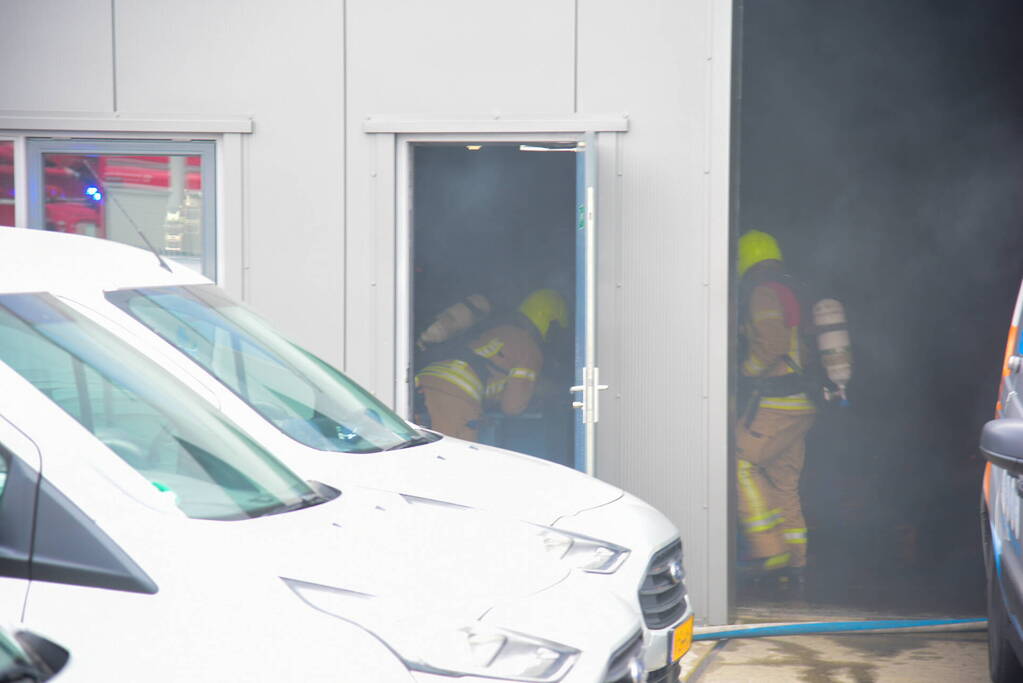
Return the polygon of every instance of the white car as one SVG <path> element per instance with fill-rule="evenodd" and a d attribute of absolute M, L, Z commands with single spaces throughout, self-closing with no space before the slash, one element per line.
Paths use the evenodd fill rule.
<path fill-rule="evenodd" d="M 91 238 L 21 231 L 17 236 L 0 235 L 0 265 L 9 253 L 46 253 L 48 289 L 174 373 L 202 385 L 226 416 L 303 476 L 339 486 L 348 483 L 494 513 L 612 542 L 631 551 L 613 574 L 594 567 L 581 578 L 608 587 L 643 613 L 647 668 L 652 682 L 677 678 L 677 663 L 690 645 L 693 617 L 683 579 L 682 549 L 677 530 L 659 511 L 621 490 L 570 469 L 537 458 L 446 437 L 411 426 L 335 369 L 288 341 L 250 311 L 196 272 L 171 264 L 162 268 L 153 253 Z M 64 286 L 56 291 L 54 274 L 69 273 Z"/>
<path fill-rule="evenodd" d="M 68 681 L 372 681 L 376 683 L 518 681 L 579 683 L 640 682 L 644 675 L 641 622 L 635 608 L 588 579 L 581 567 L 614 573 L 628 555 L 627 548 L 485 513 L 356 486 L 334 487 L 300 478 L 193 390 L 186 375 L 177 378 L 50 291 L 53 275 L 41 260 L 33 265 L 7 257 L 0 277 L 0 495 L 0 618 L 34 624 L 76 653 L 61 678 Z M 24 241 L 60 244 L 56 237 L 5 229 L 0 240 L 24 258 Z M 60 276 L 74 282 L 77 266 Z"/>

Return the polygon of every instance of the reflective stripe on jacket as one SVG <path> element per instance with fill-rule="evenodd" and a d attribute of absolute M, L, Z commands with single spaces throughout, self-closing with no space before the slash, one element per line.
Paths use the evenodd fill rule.
<path fill-rule="evenodd" d="M 482 401 L 484 389 L 483 382 L 467 362 L 460 360 L 447 360 L 437 362 L 426 366 L 416 374 L 415 379 L 416 385 L 419 385 L 421 377 L 428 376 L 437 377 L 443 379 L 462 390 L 474 401 Z"/>
<path fill-rule="evenodd" d="M 531 333 L 517 324 L 500 324 L 480 334 L 470 345 L 474 353 L 488 360 L 490 367 L 490 375 L 487 379 L 485 394 L 487 399 L 498 403 L 502 413 L 509 415 L 521 414 L 531 401 L 543 362 L 543 353 Z"/>

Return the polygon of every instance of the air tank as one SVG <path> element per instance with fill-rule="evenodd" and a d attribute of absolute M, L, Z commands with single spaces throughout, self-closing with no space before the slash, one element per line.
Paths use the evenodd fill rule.
<path fill-rule="evenodd" d="M 440 343 L 453 338 L 462 332 L 472 327 L 490 313 L 491 309 L 490 302 L 481 294 L 472 294 L 464 300 L 450 306 L 442 311 L 426 329 L 418 336 L 417 345 L 421 351 L 429 345 Z"/>
<path fill-rule="evenodd" d="M 850 340 L 844 308 L 837 299 L 822 299 L 813 305 L 813 318 L 817 333 L 817 341 L 822 365 L 828 377 L 838 388 L 836 393 L 842 401 L 846 401 L 846 389 L 852 373 L 852 357 Z"/>

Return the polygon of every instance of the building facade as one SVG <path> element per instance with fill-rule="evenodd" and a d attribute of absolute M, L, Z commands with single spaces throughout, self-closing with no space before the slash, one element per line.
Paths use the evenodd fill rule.
<path fill-rule="evenodd" d="M 580 209 L 578 260 L 562 272 L 578 293 L 575 334 L 608 390 L 586 394 L 600 415 L 586 436 L 590 456 L 574 464 L 659 506 L 682 529 L 690 590 L 698 616 L 705 623 L 727 622 L 731 516 L 728 454 L 729 244 L 729 138 L 731 103 L 732 7 L 727 0 L 616 2 L 609 0 L 439 0 L 297 0 L 287 3 L 192 0 L 41 0 L 0 6 L 0 25 L 6 28 L 0 55 L 0 169 L 8 168 L 0 223 L 87 233 L 137 243 L 137 233 L 119 215 L 154 215 L 141 229 L 158 249 L 202 270 L 302 344 L 339 367 L 401 412 L 409 414 L 418 250 L 433 235 L 418 217 L 429 197 L 413 195 L 424 148 L 574 151 L 579 173 L 565 196 Z M 501 192 L 497 181 L 477 192 Z"/>

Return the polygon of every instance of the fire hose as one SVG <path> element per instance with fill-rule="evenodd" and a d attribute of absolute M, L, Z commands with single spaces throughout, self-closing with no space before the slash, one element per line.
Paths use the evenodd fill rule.
<path fill-rule="evenodd" d="M 833 622 L 807 622 L 751 624 L 699 627 L 694 632 L 693 641 L 746 638 L 828 634 L 835 633 L 884 633 L 897 632 L 902 633 L 969 632 L 987 630 L 987 619 L 925 619 L 921 620 L 897 619 Z"/>

